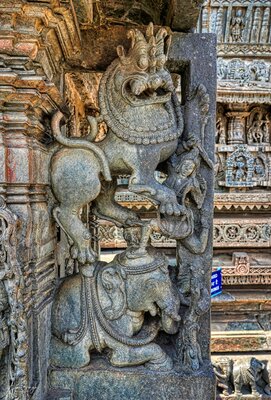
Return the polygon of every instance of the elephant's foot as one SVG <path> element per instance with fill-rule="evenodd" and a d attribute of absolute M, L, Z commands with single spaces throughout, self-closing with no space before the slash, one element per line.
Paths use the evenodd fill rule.
<path fill-rule="evenodd" d="M 158 371 L 156 370 L 164 372 L 172 370 L 173 366 L 173 362 L 169 356 L 165 353 L 163 353 L 159 359 L 152 360 L 145 364 L 145 367 L 151 370 Z"/>
<path fill-rule="evenodd" d="M 150 344 L 145 346 L 135 347 L 122 346 L 117 348 L 113 350 L 110 360 L 111 364 L 118 367 L 141 365 L 145 364 L 147 368 L 152 370 L 167 371 L 171 370 L 173 367 L 173 363 L 169 356 L 156 344 Z"/>

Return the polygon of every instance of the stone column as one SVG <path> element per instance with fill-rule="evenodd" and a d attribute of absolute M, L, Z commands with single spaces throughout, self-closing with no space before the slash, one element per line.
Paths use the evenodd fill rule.
<path fill-rule="evenodd" d="M 50 334 L 50 309 L 57 273 L 55 254 L 56 242 L 56 231 L 51 216 L 48 186 L 49 181 L 48 168 L 50 157 L 49 145 L 52 140 L 50 132 L 50 117 L 63 103 L 61 82 L 62 70 L 62 63 L 70 58 L 74 58 L 78 52 L 80 41 L 73 13 L 69 5 L 59 7 L 56 1 L 54 7 L 44 3 L 33 2 L 29 3 L 19 0 L 15 2 L 3 1 L 0 5 L 0 153 L 1 158 L 0 189 L 8 207 L 18 219 L 17 238 L 17 254 L 21 277 L 16 281 L 22 291 L 20 307 L 23 307 L 25 320 L 16 322 L 22 324 L 28 346 L 24 349 L 27 362 L 21 371 L 26 380 L 25 386 L 16 388 L 20 400 L 31 398 L 40 400 L 46 390 L 46 380 Z M 11 368 L 10 361 L 7 357 L 7 369 Z"/>
<path fill-rule="evenodd" d="M 227 118 L 228 116 L 228 130 L 227 134 L 228 140 L 227 139 L 228 145 L 239 144 L 243 144 L 245 143 L 246 133 L 245 131 L 246 127 L 246 118 L 249 114 L 248 112 L 240 111 L 233 111 L 226 113 Z"/>

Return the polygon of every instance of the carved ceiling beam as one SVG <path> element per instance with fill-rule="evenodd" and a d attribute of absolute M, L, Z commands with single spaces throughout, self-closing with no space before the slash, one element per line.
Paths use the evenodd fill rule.
<path fill-rule="evenodd" d="M 173 30 L 186 32 L 192 30 L 196 25 L 200 10 L 203 0 L 191 1 L 193 0 L 157 0 L 142 0 L 136 1 L 124 0 L 120 1 L 112 0 L 102 0 L 98 2 L 90 0 L 73 0 L 74 6 L 80 25 L 80 29 L 88 29 L 102 25 L 107 26 L 114 23 L 121 24 L 140 25 L 144 24 L 146 25 L 150 22 L 159 25 L 169 25 Z"/>

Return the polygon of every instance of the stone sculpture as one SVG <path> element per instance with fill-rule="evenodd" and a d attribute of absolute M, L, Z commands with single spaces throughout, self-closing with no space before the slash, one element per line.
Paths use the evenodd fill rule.
<path fill-rule="evenodd" d="M 265 363 L 259 360 L 254 357 L 250 358 L 246 358 L 242 357 L 242 359 L 233 361 L 227 357 L 221 357 L 213 363 L 214 368 L 217 379 L 217 384 L 221 398 L 225 399 L 230 398 L 246 398 L 247 393 L 255 396 L 255 398 L 261 395 L 271 395 L 268 373 Z"/>
<path fill-rule="evenodd" d="M 83 271 L 82 283 L 79 274 L 66 280 L 58 294 L 55 304 L 53 315 L 53 334 L 58 338 L 54 342 L 52 349 L 52 361 L 54 365 L 69 367 L 88 365 L 90 360 L 89 350 L 94 349 L 100 351 L 104 348 L 112 349 L 110 360 L 111 364 L 119 367 L 144 364 L 151 369 L 168 370 L 172 369 L 172 361 L 160 347 L 152 343 L 160 328 L 171 335 L 177 332 L 179 317 L 179 296 L 169 277 L 166 258 L 158 254 L 153 259 L 149 256 L 144 259 L 137 258 L 132 264 L 128 253 L 117 256 L 110 264 L 97 263 L 94 268 L 94 277 L 88 276 L 89 270 Z M 150 326 L 150 332 L 141 337 L 133 336 L 140 331 L 143 325 L 146 311 L 152 316 L 161 315 L 161 326 Z M 64 332 L 67 326 L 73 327 L 72 331 Z M 87 298 L 86 302 L 80 302 L 83 294 Z M 59 341 L 73 345 L 68 347 Z M 81 326 L 77 332 L 75 326 Z M 63 353 L 69 354 L 63 358 Z M 76 311 L 71 314 L 71 309 Z M 152 262 L 146 264 L 147 260 Z M 79 325 L 84 321 L 83 326 Z"/>
<path fill-rule="evenodd" d="M 55 115 L 52 122 L 53 133 L 59 143 L 65 146 L 53 156 L 51 164 L 52 190 L 60 204 L 54 211 L 54 216 L 72 241 L 72 256 L 82 263 L 94 261 L 95 256 L 90 246 L 90 235 L 78 217 L 79 211 L 88 202 L 95 201 L 95 208 L 98 215 L 125 226 L 138 225 L 136 214 L 121 207 L 108 197 L 99 176 L 101 172 L 105 180 L 116 182 L 116 177 L 120 174 L 131 174 L 129 182 L 129 190 L 149 197 L 160 205 L 160 211 L 169 215 L 180 215 L 180 207 L 177 201 L 175 192 L 164 185 L 159 184 L 154 177 L 154 173 L 159 163 L 166 160 L 177 148 L 177 141 L 182 132 L 183 124 L 181 113 L 171 76 L 164 66 L 169 45 L 167 31 L 162 27 L 154 37 L 153 28 L 150 24 L 145 37 L 139 30 L 132 30 L 129 34 L 132 40 L 132 46 L 127 56 L 121 46 L 117 49 L 119 58 L 113 62 L 104 75 L 100 86 L 99 95 L 101 114 L 99 120 L 104 119 L 110 129 L 107 136 L 102 142 L 94 144 L 87 140 L 66 138 L 60 133 L 59 124 L 63 116 L 60 112 Z M 92 130 L 90 139 L 96 138 L 98 120 L 90 118 Z M 77 169 L 82 171 L 81 176 L 74 176 Z M 137 151 L 139 144 L 141 151 Z"/>
<path fill-rule="evenodd" d="M 154 35 L 154 27 L 151 23 L 144 34 L 136 29 L 130 30 L 131 47 L 127 54 L 122 46 L 117 47 L 118 58 L 108 67 L 101 80 L 99 90 L 100 116 L 89 118 L 91 133 L 83 138 L 70 138 L 62 133 L 60 125 L 64 116 L 60 111 L 55 114 L 52 121 L 52 130 L 58 144 L 52 156 L 50 172 L 53 192 L 58 204 L 52 211 L 56 221 L 66 234 L 70 243 L 71 257 L 79 262 L 79 272 L 65 279 L 58 288 L 52 311 L 52 336 L 50 353 L 51 367 L 56 368 L 78 369 L 95 364 L 97 351 L 114 367 L 127 367 L 144 366 L 153 371 L 163 372 L 189 370 L 198 371 L 206 360 L 199 339 L 202 316 L 210 309 L 209 281 L 202 266 L 202 255 L 206 249 L 210 231 L 210 220 L 206 206 L 208 183 L 204 176 L 213 170 L 213 163 L 205 149 L 205 131 L 209 117 L 210 98 L 203 83 L 196 86 L 187 100 L 187 105 L 196 111 L 197 121 L 193 129 L 183 134 L 183 116 L 171 75 L 164 65 L 167 60 L 170 37 L 166 29 L 160 28 Z M 91 234 L 80 218 L 80 209 L 91 202 L 92 213 L 123 228 L 127 247 L 109 263 L 100 262 L 91 245 Z M 157 206 L 157 219 L 143 220 L 133 211 L 119 205 L 114 199 L 119 175 L 129 175 L 128 189 L 132 193 L 146 197 Z M 149 240 L 153 232 L 157 230 L 170 239 L 180 240 L 190 255 L 180 261 L 175 271 L 169 270 L 167 258 L 149 245 Z M 105 138 L 95 142 L 100 122 L 105 122 L 108 128 Z M 165 181 L 156 181 L 155 172 L 164 169 L 167 177 Z M 175 343 L 168 352 L 163 341 L 163 336 Z"/>
<path fill-rule="evenodd" d="M 25 392 L 27 385 L 26 381 L 27 377 L 27 329 L 22 297 L 23 280 L 16 254 L 16 238 L 17 218 L 7 207 L 4 198 L 0 195 L 0 364 L 1 368 L 0 373 L 0 388 L 1 386 L 0 399 L 2 394 L 4 399 L 8 398 L 13 399 L 17 398 L 22 400 L 26 399 Z"/>
<path fill-rule="evenodd" d="M 8 308 L 8 302 L 7 295 L 3 282 L 0 281 L 0 360 L 1 358 L 4 350 L 9 344 L 9 333 L 7 324 L 5 314 Z"/>
<path fill-rule="evenodd" d="M 230 29 L 231 37 L 231 41 L 234 42 L 242 42 L 243 40 L 243 31 L 245 26 L 242 10 L 237 10 L 236 13 L 236 15 L 232 17 L 231 22 Z"/>

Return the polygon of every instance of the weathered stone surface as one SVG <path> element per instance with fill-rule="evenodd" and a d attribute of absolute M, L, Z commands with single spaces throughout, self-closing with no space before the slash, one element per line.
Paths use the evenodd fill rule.
<path fill-rule="evenodd" d="M 174 34 L 169 60 L 170 70 L 181 77 L 183 111 L 179 104 L 171 75 L 165 68 L 170 42 L 167 29 L 155 30 L 151 23 L 144 34 L 135 28 L 128 33 L 133 42 L 127 53 L 121 44 L 117 49 L 118 56 L 103 74 L 98 91 L 100 116 L 89 117 L 91 128 L 88 140 L 68 138 L 60 131 L 61 112 L 54 115 L 52 123 L 53 135 L 63 147 L 57 149 L 52 158 L 50 171 L 53 192 L 59 203 L 52 214 L 71 242 L 71 256 L 77 263 L 79 273 L 65 279 L 57 291 L 52 311 L 51 366 L 65 374 L 65 368 L 73 369 L 70 379 L 74 382 L 80 377 L 75 396 L 81 399 L 90 396 L 98 396 L 98 392 L 89 392 L 98 385 L 87 380 L 78 369 L 94 368 L 93 350 L 99 351 L 105 361 L 107 353 L 111 365 L 117 367 L 134 367 L 130 377 L 138 386 L 137 366 L 145 365 L 144 386 L 149 380 L 148 389 L 156 381 L 155 388 L 143 395 L 147 400 L 160 391 L 157 385 L 162 373 L 179 378 L 162 387 L 166 397 L 195 396 L 195 391 L 200 391 L 201 397 L 214 398 L 209 357 L 209 343 L 210 277 L 212 189 L 215 81 L 215 68 L 212 63 L 215 52 L 213 35 Z M 124 228 L 127 249 L 119 254 L 109 264 L 96 261 L 89 231 L 79 218 L 81 208 L 92 200 L 94 212 Z M 129 189 L 132 193 L 141 194 L 157 204 L 157 216 L 147 222 L 140 220 L 134 210 L 128 210 L 115 203 L 116 179 L 120 172 L 124 174 L 132 173 L 129 179 Z M 159 228 L 168 237 L 177 240 L 178 258 L 176 272 L 169 273 L 167 259 L 148 246 L 151 231 Z M 106 398 L 124 396 L 136 399 L 139 393 L 128 381 L 127 388 L 115 383 L 115 393 L 111 392 L 111 382 L 105 381 Z M 194 375 L 200 377 L 210 374 L 205 383 L 209 389 L 205 392 L 186 383 Z M 167 178 L 164 182 L 155 180 L 155 172 L 160 162 L 167 162 Z M 108 131 L 104 140 L 94 142 L 98 132 L 98 123 L 106 121 Z M 197 59 L 208 69 L 208 76 L 198 72 Z M 63 389 L 54 378 L 51 382 L 51 391 Z M 100 171 L 106 180 L 100 182 Z"/>
<path fill-rule="evenodd" d="M 103 362 L 98 361 L 83 370 L 64 370 L 50 369 L 49 376 L 50 385 L 58 389 L 66 390 L 64 398 L 68 400 L 73 399 L 88 400 L 92 399 L 107 400 L 152 400 L 158 398 L 162 400 L 190 399 L 211 400 L 215 400 L 214 388 L 213 388 L 215 380 L 211 369 L 206 364 L 204 371 L 200 371 L 191 375 L 185 375 L 174 372 L 170 373 L 159 373 L 153 374 L 140 367 L 133 369 L 116 369 Z M 56 391 L 51 391 L 48 396 L 48 400 L 61 400 L 63 395 L 58 395 Z"/>
<path fill-rule="evenodd" d="M 203 1 L 199 0 L 141 0 L 137 1 L 131 0 L 123 0 L 119 1 L 113 0 L 101 0 L 98 4 L 94 1 L 78 0 L 74 0 L 75 8 L 81 28 L 84 29 L 101 25 L 108 25 L 113 23 L 147 25 L 151 22 L 158 25 L 168 25 L 174 30 L 186 32 L 190 31 L 196 27 L 199 14 Z"/>

